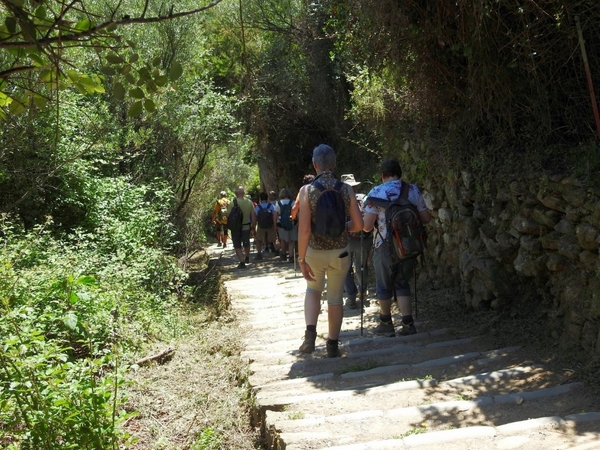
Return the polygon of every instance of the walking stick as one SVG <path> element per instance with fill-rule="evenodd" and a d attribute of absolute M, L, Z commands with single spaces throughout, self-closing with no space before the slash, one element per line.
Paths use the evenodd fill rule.
<path fill-rule="evenodd" d="M 361 306 L 360 304 L 361 311 L 360 328 L 360 332 L 361 338 L 363 335 L 363 327 L 364 305 L 364 272 L 363 255 L 364 250 L 363 247 L 363 242 L 364 238 L 362 229 L 360 232 L 360 244 L 361 248 L 360 259 L 360 271 L 361 275 L 360 282 L 360 300 Z"/>
<path fill-rule="evenodd" d="M 417 269 L 415 266 L 414 275 L 414 287 L 415 307 L 415 313 L 414 315 L 416 321 L 416 319 L 418 314 L 417 291 Z"/>

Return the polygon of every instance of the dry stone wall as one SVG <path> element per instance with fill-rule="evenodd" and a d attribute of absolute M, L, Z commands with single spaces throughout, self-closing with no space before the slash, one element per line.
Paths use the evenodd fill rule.
<path fill-rule="evenodd" d="M 503 310 L 523 301 L 534 302 L 544 309 L 554 337 L 566 348 L 577 344 L 594 355 L 600 355 L 600 192 L 587 187 L 581 180 L 566 175 L 542 173 L 523 179 L 480 180 L 469 170 L 453 170 L 427 165 L 427 148 L 422 144 L 406 142 L 402 152 L 404 180 L 417 180 L 435 220 L 428 226 L 429 237 L 426 273 L 429 280 L 440 283 L 454 282 L 459 284 L 468 308 Z"/>

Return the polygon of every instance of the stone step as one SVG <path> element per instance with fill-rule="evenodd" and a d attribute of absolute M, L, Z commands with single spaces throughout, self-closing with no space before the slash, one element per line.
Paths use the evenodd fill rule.
<path fill-rule="evenodd" d="M 514 417 L 540 418 L 548 408 L 566 413 L 570 406 L 571 392 L 583 386 L 580 382 L 542 389 L 490 396 L 481 396 L 468 400 L 453 400 L 428 404 L 423 404 L 421 399 L 412 398 L 413 392 L 365 399 L 358 401 L 356 397 L 324 402 L 320 404 L 300 403 L 282 411 L 268 410 L 265 416 L 265 427 L 271 437 L 271 441 L 275 442 L 283 436 L 287 436 L 286 445 L 296 442 L 303 441 L 305 448 L 318 448 L 318 444 L 311 436 L 298 437 L 313 430 L 319 434 L 318 441 L 326 441 L 329 447 L 364 441 L 401 438 L 432 431 L 441 431 L 451 428 L 458 428 L 463 424 L 475 423 L 491 428 L 495 422 L 501 425 L 512 423 Z M 395 408 L 388 408 L 395 403 L 402 400 L 406 403 L 416 402 L 417 406 L 406 406 Z M 366 405 L 378 405 L 379 409 L 367 409 Z M 513 431 L 518 431 L 518 427 L 513 424 Z"/>
<path fill-rule="evenodd" d="M 374 336 L 373 331 L 378 322 L 378 303 L 374 301 L 362 311 L 345 309 L 340 339 L 342 358 L 326 358 L 325 343 L 328 327 L 326 301 L 322 301 L 317 330 L 318 337 L 315 353 L 308 355 L 297 352 L 305 331 L 303 307 L 306 284 L 290 264 L 265 262 L 251 265 L 247 271 L 225 269 L 232 310 L 243 330 L 243 357 L 249 364 L 249 380 L 254 396 L 253 416 L 267 443 L 265 450 L 314 450 L 429 449 L 442 450 L 519 449 L 536 450 L 573 448 L 579 450 L 600 449 L 600 403 L 578 382 L 563 384 L 564 378 L 526 351 L 526 346 L 502 347 L 494 337 L 482 332 L 470 335 L 463 331 L 417 321 L 418 334 L 391 338 Z M 399 311 L 392 309 L 394 324 L 400 324 Z M 222 262 L 233 268 L 236 262 L 224 257 Z M 441 325 L 442 320 L 431 320 Z"/>

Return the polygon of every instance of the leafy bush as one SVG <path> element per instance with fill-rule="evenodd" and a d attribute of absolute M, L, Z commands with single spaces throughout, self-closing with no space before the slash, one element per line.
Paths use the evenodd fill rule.
<path fill-rule="evenodd" d="M 175 259 L 166 256 L 166 250 L 172 246 L 174 233 L 168 219 L 168 191 L 155 186 L 133 186 L 124 179 L 95 180 L 97 195 L 91 223 L 97 224 L 96 228 L 76 231 L 68 237 L 60 236 L 51 221 L 28 232 L 22 231 L 8 216 L 2 219 L 0 234 L 4 241 L 0 253 L 0 350 L 0 446 L 14 449 L 75 448 L 113 449 L 127 438 L 119 426 L 128 415 L 120 409 L 125 399 L 123 375 L 127 367 L 121 361 L 147 341 L 181 332 L 174 305 L 183 293 L 184 274 L 178 269 Z"/>

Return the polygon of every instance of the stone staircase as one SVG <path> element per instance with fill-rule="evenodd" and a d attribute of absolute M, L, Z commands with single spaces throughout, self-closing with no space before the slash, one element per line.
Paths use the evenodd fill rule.
<path fill-rule="evenodd" d="M 333 449 L 337 450 L 398 449 L 501 449 L 600 449 L 600 401 L 580 382 L 570 382 L 561 374 L 545 366 L 543 360 L 520 346 L 497 348 L 493 338 L 485 335 L 469 336 L 457 329 L 440 327 L 441 320 L 416 322 L 419 334 L 394 338 L 376 337 L 370 332 L 376 325 L 378 309 L 375 301 L 365 310 L 361 320 L 360 310 L 346 310 L 340 339 L 342 358 L 326 359 L 327 303 L 323 302 L 317 330 L 317 349 L 312 355 L 304 355 L 297 351 L 304 334 L 303 302 L 305 283 L 299 272 L 294 272 L 292 264 L 267 259 L 244 270 L 237 270 L 231 256 L 220 261 L 232 307 L 246 335 L 244 356 L 250 364 L 250 380 L 255 396 L 255 422 L 261 425 L 267 448 L 279 450 Z M 398 312 L 394 322 L 399 323 Z"/>

